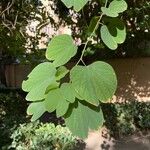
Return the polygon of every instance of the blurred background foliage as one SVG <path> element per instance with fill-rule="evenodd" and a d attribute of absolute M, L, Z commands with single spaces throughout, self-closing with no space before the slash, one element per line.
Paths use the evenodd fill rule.
<path fill-rule="evenodd" d="M 49 0 L 51 10 L 47 10 L 42 4 L 39 0 L 1 0 L 0 5 L 0 46 L 1 44 L 0 52 L 0 56 L 3 57 L 3 60 L 7 58 L 13 62 L 16 61 L 16 58 L 23 62 L 28 58 L 30 63 L 35 60 L 44 59 L 44 54 L 43 50 L 39 50 L 38 44 L 40 39 L 46 36 L 48 40 L 50 37 L 44 33 L 40 33 L 39 30 L 40 30 L 49 24 L 51 24 L 55 31 L 57 31 L 61 25 L 62 26 L 71 28 L 73 36 L 79 46 L 79 53 L 82 48 L 85 41 L 88 35 L 89 29 L 89 25 L 92 17 L 99 15 L 99 9 L 105 0 L 93 0 L 90 4 L 85 6 L 81 12 L 77 13 L 70 9 L 67 9 L 60 0 Z M 125 43 L 119 46 L 118 51 L 112 51 L 106 48 L 100 41 L 99 36 L 100 32 L 97 32 L 97 36 L 95 36 L 93 44 L 89 43 L 87 51 L 85 55 L 90 59 L 106 59 L 116 57 L 125 57 L 150 56 L 150 14 L 150 4 L 149 0 L 135 0 L 133 1 L 127 0 L 128 6 L 128 10 L 121 17 L 126 24 L 127 28 L 127 38 Z M 26 33 L 26 28 L 31 20 L 40 21 L 36 29 L 36 36 L 31 36 Z M 52 9 L 59 19 L 56 23 L 55 18 L 47 11 L 51 11 Z M 30 39 L 30 44 L 26 46 L 26 44 Z"/>

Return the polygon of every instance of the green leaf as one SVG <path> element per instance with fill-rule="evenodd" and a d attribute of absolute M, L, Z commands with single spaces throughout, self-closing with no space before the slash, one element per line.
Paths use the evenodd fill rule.
<path fill-rule="evenodd" d="M 108 48 L 112 49 L 113 50 L 117 49 L 118 45 L 114 38 L 110 33 L 108 27 L 105 25 L 104 24 L 101 28 L 100 33 L 101 31 L 101 36 L 102 40 Z"/>
<path fill-rule="evenodd" d="M 42 102 L 35 102 L 30 104 L 27 109 L 27 113 L 28 115 L 32 115 L 31 121 L 35 121 L 36 120 L 42 116 L 46 110 L 44 106 L 43 100 Z"/>
<path fill-rule="evenodd" d="M 110 9 L 105 7 L 101 7 L 101 9 L 103 13 L 104 14 L 110 17 L 117 17 L 119 14 L 118 13 L 113 11 Z"/>
<path fill-rule="evenodd" d="M 77 10 L 77 12 L 81 10 L 86 4 L 89 0 L 61 0 L 66 6 L 66 7 L 70 8 L 73 7 L 76 12 Z"/>
<path fill-rule="evenodd" d="M 59 80 L 63 78 L 64 76 L 65 78 L 65 76 L 69 71 L 65 66 L 61 66 L 57 69 L 56 76 L 56 80 Z"/>
<path fill-rule="evenodd" d="M 43 100 L 45 98 L 45 94 L 47 87 L 56 83 L 55 78 L 56 70 L 52 63 L 46 62 L 40 64 L 32 70 L 32 72 L 28 75 L 28 79 L 25 81 L 23 81 L 22 85 L 22 89 L 27 92 L 29 92 L 26 97 L 26 100 L 30 101 L 34 101 Z"/>
<path fill-rule="evenodd" d="M 103 13 L 104 14 L 110 17 L 116 17 L 120 14 L 119 13 L 125 12 L 123 11 L 127 10 L 127 5 L 126 1 L 122 0 L 113 0 L 110 4 L 108 8 L 102 7 L 101 8 L 101 9 Z"/>
<path fill-rule="evenodd" d="M 64 100 L 65 101 L 60 101 L 56 108 L 56 111 L 57 117 L 61 117 L 61 116 L 65 115 L 69 107 L 69 102 L 68 102 Z"/>
<path fill-rule="evenodd" d="M 120 19 L 116 18 L 113 19 L 110 19 L 111 21 L 109 25 L 108 24 L 109 31 L 114 38 L 115 41 L 119 44 L 125 43 L 124 42 L 126 38 L 126 28 L 124 24 Z"/>
<path fill-rule="evenodd" d="M 71 36 L 65 34 L 63 35 L 55 36 L 50 42 L 47 49 L 46 54 L 47 59 L 51 61 L 53 61 L 54 66 L 58 67 L 59 66 L 66 64 L 76 53 L 77 52 L 77 48 L 75 44 L 74 45 L 73 40 Z"/>
<path fill-rule="evenodd" d="M 120 44 L 124 42 L 126 38 L 126 28 L 124 24 L 121 20 L 117 18 L 112 18 L 114 19 L 107 19 L 107 22 L 105 22 L 109 25 L 105 26 L 107 25 L 103 25 L 101 28 L 101 36 L 102 40 L 106 45 L 108 47 L 113 50 L 115 50 L 118 46 L 118 44 Z"/>
<path fill-rule="evenodd" d="M 57 88 L 59 89 L 52 90 L 48 93 L 44 102 L 45 103 L 45 107 L 47 111 L 52 112 L 56 110 L 57 116 L 59 117 L 64 115 L 67 111 L 69 106 L 69 102 L 67 102 L 64 98 L 64 96 L 61 90 L 62 89 Z"/>
<path fill-rule="evenodd" d="M 57 106 L 58 105 L 60 101 L 64 100 L 62 96 L 62 94 L 59 88 L 57 89 L 51 90 L 47 95 L 44 102 L 45 103 L 45 107 L 47 111 L 52 112 L 56 110 Z"/>
<path fill-rule="evenodd" d="M 69 110 L 65 116 L 65 121 L 66 125 L 74 135 L 79 136 L 81 138 L 86 138 L 90 129 L 95 130 L 96 130 L 103 125 L 104 120 L 102 111 L 101 110 L 99 107 L 88 106 L 79 102 L 78 102 L 77 106 L 74 104 L 71 105 L 73 106 L 70 106 Z"/>
<path fill-rule="evenodd" d="M 60 88 L 63 94 L 65 100 L 71 103 L 74 103 L 75 99 L 76 96 L 75 91 L 73 88 L 71 83 L 63 83 Z"/>
<path fill-rule="evenodd" d="M 97 17 L 93 17 L 90 22 L 90 24 L 88 28 L 88 34 L 91 35 L 91 32 L 92 34 L 96 26 L 99 19 L 99 17 L 95 16 Z M 95 34 L 95 33 L 94 32 L 94 34 Z"/>
<path fill-rule="evenodd" d="M 113 69 L 109 64 L 99 61 L 87 66 L 77 66 L 72 69 L 70 74 L 70 78 L 72 82 L 72 85 L 79 96 L 88 102 L 94 105 L 99 105 L 99 101 L 106 102 L 114 95 L 117 85 L 117 81 L 115 73 Z"/>
<path fill-rule="evenodd" d="M 110 10 L 114 12 L 121 13 L 125 11 L 126 9 L 127 11 L 127 6 L 128 8 L 126 1 L 124 0 L 114 0 L 110 3 L 109 8 Z"/>

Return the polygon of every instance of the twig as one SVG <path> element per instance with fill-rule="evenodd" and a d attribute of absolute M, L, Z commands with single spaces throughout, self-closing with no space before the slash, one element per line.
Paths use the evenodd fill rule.
<path fill-rule="evenodd" d="M 9 2 L 6 9 L 1 12 L 0 17 L 5 11 L 9 10 L 13 4 L 14 2 L 14 0 L 12 0 L 11 4 L 9 5 Z M 9 5 L 9 6 L 8 6 Z"/>
<path fill-rule="evenodd" d="M 98 27 L 101 20 L 104 14 L 102 13 L 99 18 L 93 31 L 87 39 L 86 43 L 85 44 L 81 55 L 78 61 L 75 66 L 77 66 L 80 62 L 81 61 L 85 66 L 84 60 L 83 62 L 83 57 L 86 50 L 87 46 L 91 39 L 93 35 Z M 107 6 L 108 0 L 106 0 L 105 4 L 105 8 Z"/>

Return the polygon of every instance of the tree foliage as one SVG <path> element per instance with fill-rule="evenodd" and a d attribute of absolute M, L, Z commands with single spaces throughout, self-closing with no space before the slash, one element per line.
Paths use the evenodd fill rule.
<path fill-rule="evenodd" d="M 72 36 L 68 35 L 59 35 L 53 38 L 50 42 L 47 49 L 46 54 L 46 58 L 51 62 L 46 62 L 41 64 L 34 68 L 32 72 L 29 75 L 27 80 L 23 82 L 22 86 L 23 90 L 28 92 L 26 99 L 32 102 L 28 109 L 28 114 L 33 115 L 32 120 L 35 120 L 46 111 L 51 112 L 56 111 L 57 116 L 60 117 L 60 116 L 64 117 L 66 124 L 69 128 L 75 135 L 80 137 L 85 138 L 88 134 L 89 129 L 97 129 L 104 123 L 103 114 L 100 105 L 103 102 L 108 102 L 110 98 L 114 95 L 117 85 L 117 81 L 115 73 L 112 67 L 108 64 L 104 62 L 100 61 L 94 62 L 90 65 L 86 65 L 83 59 L 88 44 L 92 39 L 94 35 L 97 31 L 101 34 L 101 38 L 104 43 L 111 49 L 116 49 L 118 45 L 124 42 L 126 35 L 126 31 L 125 27 L 120 19 L 116 17 L 121 13 L 127 9 L 127 3 L 123 0 L 114 0 L 110 3 L 106 0 L 103 8 L 102 6 L 102 11 L 95 21 L 90 24 L 92 30 L 85 43 L 83 48 L 82 53 L 78 61 L 72 69 L 68 70 L 61 65 L 68 63 L 71 58 L 75 55 L 77 51 L 77 47 L 74 43 Z M 73 7 L 76 11 L 80 11 L 86 3 L 87 5 L 88 0 L 75 0 L 69 1 L 61 0 L 68 8 Z M 68 73 L 70 76 L 70 81 L 67 83 L 61 83 L 60 80 Z M 111 16 L 109 11 L 110 11 L 117 15 Z M 107 13 L 103 11 L 105 9 Z M 101 29 L 99 30 L 100 25 Z"/>

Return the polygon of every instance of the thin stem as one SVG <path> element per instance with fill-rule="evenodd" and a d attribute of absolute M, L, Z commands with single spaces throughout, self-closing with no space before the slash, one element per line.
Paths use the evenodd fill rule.
<path fill-rule="evenodd" d="M 93 35 L 98 27 L 101 20 L 103 16 L 103 13 L 102 13 L 99 18 L 93 31 L 87 39 L 86 43 L 85 44 L 81 55 L 78 61 L 75 66 L 77 66 L 80 62 L 80 61 L 86 66 L 83 60 L 83 57 L 86 50 L 87 46 Z M 108 0 L 106 0 L 105 5 L 106 8 L 107 6 Z"/>
<path fill-rule="evenodd" d="M 89 37 L 88 38 L 85 44 L 80 58 L 76 64 L 77 66 L 81 60 L 83 63 L 83 57 L 86 50 L 86 48 L 93 35 L 98 27 L 100 21 L 101 21 L 103 14 L 103 12 L 99 18 L 99 20 L 98 20 L 96 25 L 93 31 Z"/>
<path fill-rule="evenodd" d="M 106 0 L 105 3 L 105 7 L 107 7 L 108 0 Z"/>

